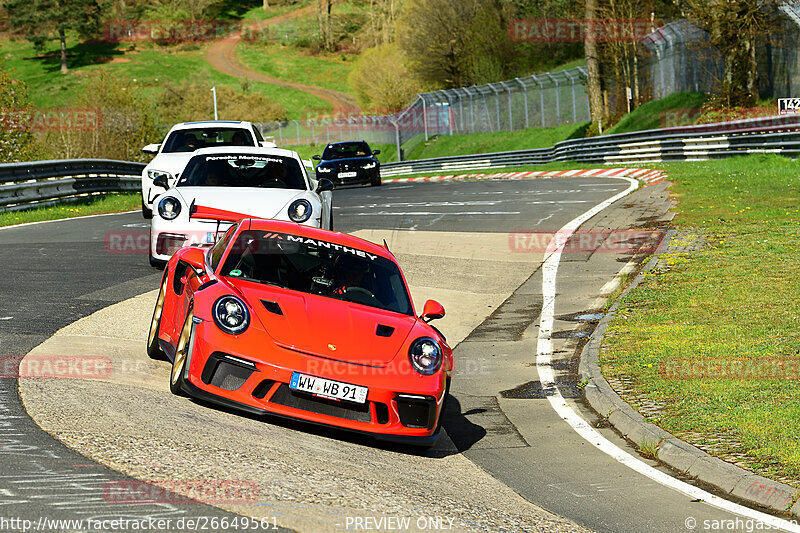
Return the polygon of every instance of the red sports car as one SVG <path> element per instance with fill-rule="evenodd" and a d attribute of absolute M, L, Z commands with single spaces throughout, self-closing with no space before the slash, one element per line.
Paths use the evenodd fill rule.
<path fill-rule="evenodd" d="M 173 392 L 258 414 L 268 413 L 370 434 L 378 438 L 431 446 L 438 436 L 439 421 L 453 369 L 452 350 L 441 333 L 427 322 L 444 316 L 443 306 L 430 299 L 420 316 L 416 316 L 405 279 L 395 259 L 388 249 L 349 235 L 281 221 L 243 218 L 239 214 L 193 206 L 193 216 L 238 222 L 211 248 L 188 247 L 178 251 L 166 266 L 151 323 L 147 345 L 148 356 L 172 360 L 170 387 Z"/>

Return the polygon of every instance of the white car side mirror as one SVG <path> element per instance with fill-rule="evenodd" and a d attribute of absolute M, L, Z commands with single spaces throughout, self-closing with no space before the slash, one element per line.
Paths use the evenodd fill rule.
<path fill-rule="evenodd" d="M 158 154 L 161 145 L 159 144 L 150 144 L 146 146 L 140 150 L 144 153 L 154 155 Z"/>
<path fill-rule="evenodd" d="M 277 144 L 275 142 L 269 141 L 261 141 L 260 143 L 262 147 L 267 148 L 277 148 Z"/>

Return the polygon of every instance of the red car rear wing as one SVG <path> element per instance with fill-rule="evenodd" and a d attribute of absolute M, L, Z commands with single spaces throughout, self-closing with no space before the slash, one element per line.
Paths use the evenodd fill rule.
<path fill-rule="evenodd" d="M 247 218 L 251 218 L 251 215 L 244 214 L 235 212 L 197 205 L 192 202 L 189 215 L 190 219 L 205 219 L 214 220 L 222 222 L 237 222 L 242 219 Z"/>

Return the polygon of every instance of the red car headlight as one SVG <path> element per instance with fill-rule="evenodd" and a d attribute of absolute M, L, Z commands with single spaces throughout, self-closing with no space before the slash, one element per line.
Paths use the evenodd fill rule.
<path fill-rule="evenodd" d="M 442 350 L 437 341 L 429 337 L 421 337 L 412 343 L 409 350 L 409 359 L 413 368 L 422 375 L 430 375 L 434 374 L 441 368 L 443 360 Z"/>
<path fill-rule="evenodd" d="M 215 303 L 213 307 L 213 317 L 216 324 L 222 331 L 232 335 L 237 335 L 242 333 L 248 328 L 250 319 L 249 312 L 245 303 L 237 297 L 231 295 L 227 295 L 219 298 Z"/>

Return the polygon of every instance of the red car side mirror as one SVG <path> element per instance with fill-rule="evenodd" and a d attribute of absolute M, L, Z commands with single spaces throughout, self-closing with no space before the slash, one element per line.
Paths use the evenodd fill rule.
<path fill-rule="evenodd" d="M 436 319 L 439 319 L 445 316 L 445 310 L 442 305 L 438 302 L 434 300 L 428 300 L 424 305 L 423 312 L 420 318 L 425 321 L 429 322 Z"/>
<path fill-rule="evenodd" d="M 205 259 L 205 251 L 204 249 L 193 247 L 181 249 L 180 260 L 191 266 L 198 275 L 200 275 L 205 272 L 206 268 Z"/>

